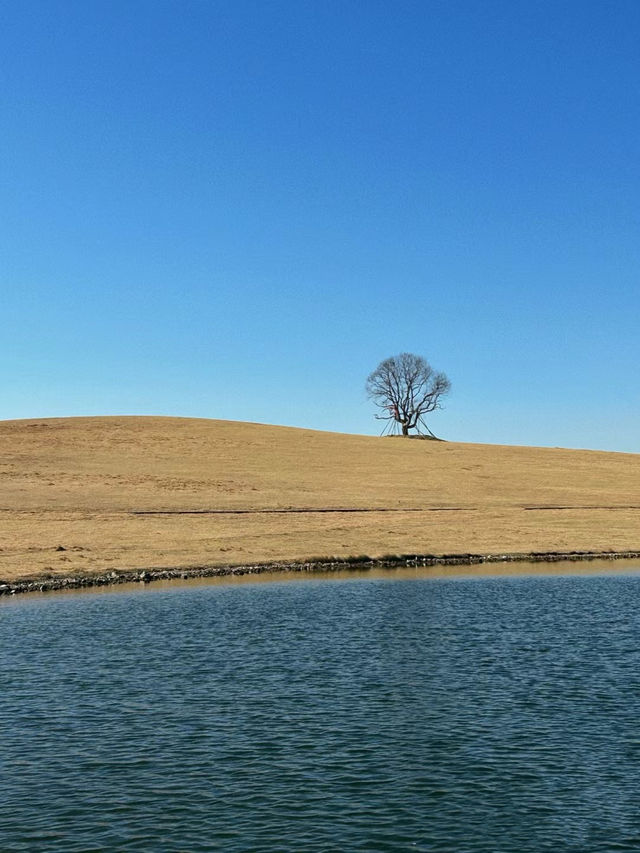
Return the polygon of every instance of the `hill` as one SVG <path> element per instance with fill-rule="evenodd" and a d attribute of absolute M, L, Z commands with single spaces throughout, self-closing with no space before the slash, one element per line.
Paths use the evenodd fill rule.
<path fill-rule="evenodd" d="M 640 549 L 640 455 L 576 450 L 395 440 L 229 421 L 152 417 L 93 417 L 0 422 L 0 580 L 30 576 L 101 572 L 105 570 L 260 562 L 362 554 L 504 552 Z"/>

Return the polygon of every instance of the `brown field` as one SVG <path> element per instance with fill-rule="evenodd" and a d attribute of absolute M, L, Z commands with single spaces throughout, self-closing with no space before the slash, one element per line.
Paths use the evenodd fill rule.
<path fill-rule="evenodd" d="M 142 568 L 237 564 L 365 554 L 374 557 L 399 553 L 492 553 L 588 550 L 640 550 L 640 455 L 559 449 L 415 441 L 340 434 L 237 422 L 155 417 L 102 417 L 0 422 L 0 580 Z"/>

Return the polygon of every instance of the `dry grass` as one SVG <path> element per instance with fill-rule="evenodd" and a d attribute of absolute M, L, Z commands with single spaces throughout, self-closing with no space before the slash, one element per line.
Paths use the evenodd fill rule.
<path fill-rule="evenodd" d="M 244 423 L 174 418 L 113 417 L 0 422 L 0 579 L 9 580 L 46 574 L 92 573 L 107 569 L 202 565 L 303 559 L 313 556 L 349 556 L 355 554 L 489 552 L 548 550 L 640 550 L 640 455 L 557 449 L 394 440 Z M 363 512 L 263 512 L 290 510 L 368 510 Z"/>

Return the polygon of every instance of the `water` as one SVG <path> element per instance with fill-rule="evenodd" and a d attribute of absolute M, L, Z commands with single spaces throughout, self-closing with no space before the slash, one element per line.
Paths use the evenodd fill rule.
<path fill-rule="evenodd" d="M 640 850 L 640 576 L 492 578 L 479 580 L 332 580 L 178 588 L 13 600 L 0 605 L 0 851 L 37 851 L 186 851 L 450 851 L 456 853 Z"/>

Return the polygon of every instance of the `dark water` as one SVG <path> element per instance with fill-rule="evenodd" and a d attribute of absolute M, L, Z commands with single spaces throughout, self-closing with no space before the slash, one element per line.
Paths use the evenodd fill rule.
<path fill-rule="evenodd" d="M 317 581 L 161 590 L 10 601 L 0 608 L 0 851 L 41 851 L 401 851 L 504 852 L 640 850 L 640 576 L 420 580 Z"/>

